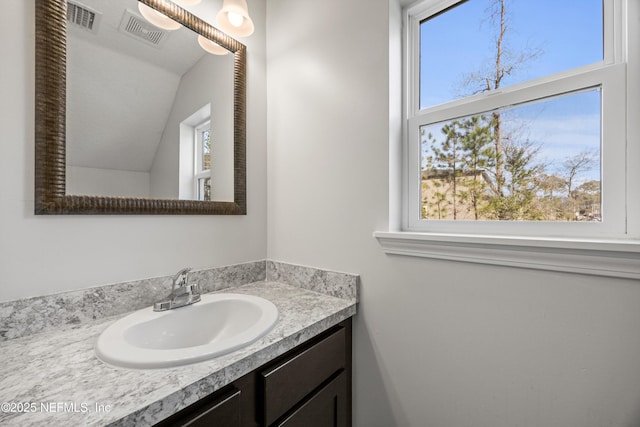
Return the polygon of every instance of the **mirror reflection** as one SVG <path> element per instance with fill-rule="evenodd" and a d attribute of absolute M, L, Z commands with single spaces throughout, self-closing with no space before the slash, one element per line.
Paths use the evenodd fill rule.
<path fill-rule="evenodd" d="M 66 194 L 164 199 L 234 201 L 234 54 L 213 54 L 204 50 L 194 32 L 182 26 L 175 30 L 165 30 L 153 25 L 142 17 L 136 0 L 68 0 L 67 55 Z"/>

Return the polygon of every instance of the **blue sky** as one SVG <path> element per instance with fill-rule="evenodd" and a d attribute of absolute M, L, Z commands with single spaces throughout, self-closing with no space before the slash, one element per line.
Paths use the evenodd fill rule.
<path fill-rule="evenodd" d="M 526 67 L 503 80 L 502 87 L 600 61 L 603 57 L 602 0 L 507 0 L 509 30 L 505 37 L 506 48 L 516 55 L 526 49 L 538 51 L 539 55 L 526 63 Z M 449 101 L 470 93 L 473 89 L 463 87 L 461 83 L 469 73 L 491 68 L 494 59 L 495 39 L 498 23 L 493 24 L 487 17 L 487 10 L 493 0 L 468 0 L 460 5 L 424 22 L 421 27 L 421 71 L 420 104 L 423 108 Z M 527 123 L 527 137 L 542 147 L 541 158 L 563 160 L 586 149 L 600 151 L 600 91 L 591 91 L 518 107 L 510 115 L 520 122 Z M 599 179 L 599 169 L 589 172 L 589 179 Z"/>
<path fill-rule="evenodd" d="M 508 77 L 502 86 L 592 63 L 602 60 L 602 0 L 508 0 L 507 5 L 511 27 L 505 37 L 505 44 L 516 54 L 526 48 L 540 50 L 540 56 L 531 61 L 513 77 Z M 493 0 L 469 0 L 464 3 L 423 23 L 421 29 L 421 106 L 425 107 L 453 99 L 465 75 L 489 64 L 493 59 L 496 27 L 487 18 L 487 9 Z M 432 58 L 440 59 L 433 62 Z"/>

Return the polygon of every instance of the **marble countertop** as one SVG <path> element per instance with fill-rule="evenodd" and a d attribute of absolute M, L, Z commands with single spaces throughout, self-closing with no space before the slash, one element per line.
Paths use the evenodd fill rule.
<path fill-rule="evenodd" d="M 0 343 L 0 424 L 26 426 L 59 426 L 80 425 L 141 426 L 152 425 L 291 349 L 310 338 L 355 314 L 357 305 L 354 300 L 342 299 L 273 281 L 262 281 L 222 291 L 255 295 L 268 299 L 278 307 L 279 319 L 274 328 L 263 338 L 244 348 L 208 361 L 176 368 L 151 370 L 131 370 L 109 366 L 96 359 L 93 348 L 99 334 L 122 315 Z"/>

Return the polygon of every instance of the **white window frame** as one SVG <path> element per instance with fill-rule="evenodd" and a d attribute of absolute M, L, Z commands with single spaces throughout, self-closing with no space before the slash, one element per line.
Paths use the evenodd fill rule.
<path fill-rule="evenodd" d="M 211 123 L 210 119 L 195 126 L 194 139 L 194 194 L 197 200 L 205 200 L 201 198 L 199 180 L 208 178 L 211 179 L 211 169 L 202 169 L 203 138 L 203 133 L 208 130 L 210 134 L 210 141 L 211 139 Z M 211 166 L 213 162 L 213 157 L 211 160 Z"/>
<path fill-rule="evenodd" d="M 639 75 L 640 47 L 638 25 L 626 23 L 637 22 L 640 10 L 637 0 L 604 0 L 604 58 L 601 62 L 420 110 L 418 85 L 419 81 L 419 29 L 421 21 L 460 2 L 460 0 L 428 0 L 415 4 L 404 10 L 403 83 L 404 102 L 403 111 L 402 206 L 399 228 L 391 224 L 396 231 L 374 233 L 387 253 L 561 271 L 620 277 L 640 278 L 640 166 L 640 125 L 632 118 L 640 115 L 640 83 L 630 76 Z M 421 220 L 420 215 L 420 126 L 467 116 L 504 107 L 602 85 L 602 141 L 603 223 L 595 223 Z M 611 211 L 611 205 L 619 208 Z"/>

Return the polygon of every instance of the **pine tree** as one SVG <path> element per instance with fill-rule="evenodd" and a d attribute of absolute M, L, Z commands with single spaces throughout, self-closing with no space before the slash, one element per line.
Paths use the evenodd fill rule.
<path fill-rule="evenodd" d="M 470 73 L 463 82 L 463 86 L 470 88 L 473 93 L 487 92 L 497 90 L 502 86 L 504 78 L 519 70 L 523 65 L 540 55 L 541 51 L 534 49 L 524 49 L 515 54 L 508 45 L 507 36 L 510 30 L 510 22 L 508 10 L 508 0 L 494 0 L 488 10 L 489 20 L 497 30 L 494 39 L 495 47 L 492 64 L 490 68 Z M 491 117 L 494 151 L 494 175 L 497 197 L 506 197 L 505 188 L 505 162 L 504 133 L 502 115 L 501 111 L 493 111 Z M 501 210 L 497 212 L 499 219 L 509 219 L 502 217 Z"/>
<path fill-rule="evenodd" d="M 485 116 L 474 116 L 463 121 L 462 126 L 464 133 L 462 138 L 464 153 L 464 169 L 469 171 L 469 177 L 465 179 L 465 185 L 475 220 L 480 219 L 480 214 L 484 197 L 487 191 L 488 183 L 485 177 L 487 170 L 495 166 L 495 151 L 491 143 L 493 140 L 491 132 L 490 125 L 487 121 Z"/>

